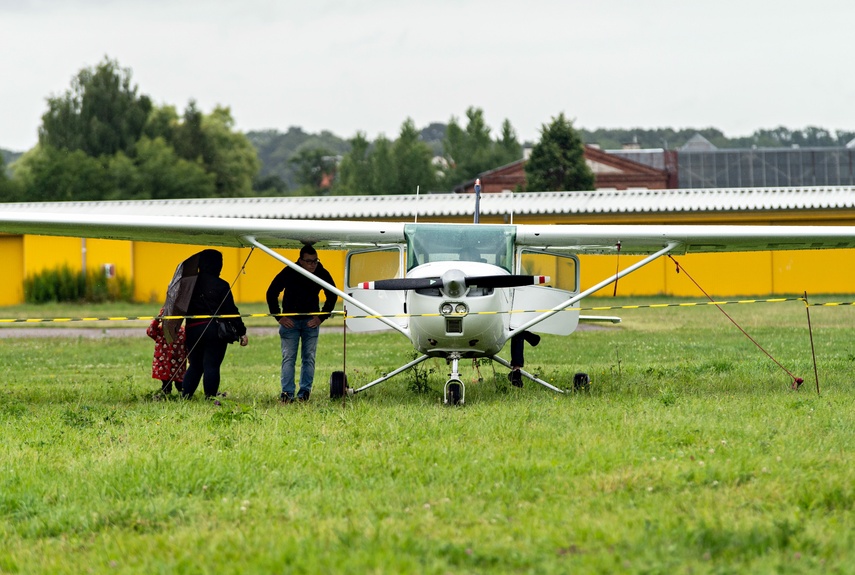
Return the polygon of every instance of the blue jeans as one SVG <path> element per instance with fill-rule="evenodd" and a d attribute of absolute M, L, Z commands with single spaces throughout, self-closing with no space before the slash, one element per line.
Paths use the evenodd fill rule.
<path fill-rule="evenodd" d="M 307 326 L 309 319 L 293 319 L 294 327 L 286 328 L 280 325 L 279 330 L 281 341 L 282 356 L 281 375 L 281 391 L 294 397 L 295 388 L 295 370 L 298 347 L 302 341 L 301 352 L 300 394 L 309 394 L 312 388 L 315 368 L 315 358 L 319 331 L 319 327 L 311 328 Z"/>

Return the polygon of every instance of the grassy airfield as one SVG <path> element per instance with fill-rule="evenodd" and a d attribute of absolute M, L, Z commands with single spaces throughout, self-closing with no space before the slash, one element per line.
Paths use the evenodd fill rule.
<path fill-rule="evenodd" d="M 252 333 L 249 348 L 231 347 L 224 363 L 221 406 L 202 399 L 154 401 L 150 366 L 153 342 L 145 336 L 145 320 L 109 323 L 140 328 L 139 337 L 25 337 L 0 339 L 0 573 L 816 573 L 852 573 L 855 567 L 855 305 L 809 308 L 821 395 L 817 395 L 805 304 L 793 301 L 780 303 L 728 304 L 722 308 L 791 373 L 806 380 L 799 392 L 790 391 L 791 377 L 756 347 L 715 307 L 650 307 L 582 312 L 623 317 L 622 325 L 599 325 L 568 337 L 546 336 L 538 348 L 527 348 L 527 368 L 559 387 L 570 386 L 575 371 L 591 374 L 591 392 L 559 395 L 527 381 L 522 390 L 509 386 L 505 370 L 461 361 L 467 406 L 443 407 L 439 396 L 449 368 L 436 359 L 343 403 L 327 399 L 329 373 L 343 368 L 341 332 L 321 335 L 314 395 L 307 404 L 278 404 L 279 337 Z M 412 359 L 412 348 L 400 335 L 347 335 L 346 366 L 351 384 L 362 385 Z M 150 306 L 4 308 L 0 317 L 138 316 L 157 312 Z M 662 299 L 587 300 L 582 307 L 677 303 Z M 252 318 L 250 326 L 271 326 L 270 318 Z M 75 325 L 103 331 L 104 321 Z M 263 313 L 263 307 L 241 306 L 244 313 Z M 853 298 L 834 296 L 825 301 L 851 302 Z M 50 324 L 59 333 L 73 323 Z"/>

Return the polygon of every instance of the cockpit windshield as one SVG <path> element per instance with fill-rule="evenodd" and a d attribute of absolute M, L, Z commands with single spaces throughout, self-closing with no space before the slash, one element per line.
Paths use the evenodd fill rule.
<path fill-rule="evenodd" d="M 512 273 L 515 236 L 515 226 L 480 224 L 409 224 L 404 227 L 407 244 L 407 272 L 418 265 L 439 261 L 468 261 L 488 263 L 505 269 L 508 273 Z"/>

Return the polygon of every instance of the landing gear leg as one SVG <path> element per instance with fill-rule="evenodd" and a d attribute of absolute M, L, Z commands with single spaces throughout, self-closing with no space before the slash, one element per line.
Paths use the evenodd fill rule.
<path fill-rule="evenodd" d="M 465 400 L 465 387 L 460 378 L 458 369 L 460 356 L 456 353 L 449 356 L 453 371 L 449 374 L 449 378 L 445 384 L 444 389 L 444 404 L 449 405 L 463 405 Z"/>

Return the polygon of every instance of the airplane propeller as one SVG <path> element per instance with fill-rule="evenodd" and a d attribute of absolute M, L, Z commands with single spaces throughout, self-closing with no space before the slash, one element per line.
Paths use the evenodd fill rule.
<path fill-rule="evenodd" d="M 427 278 L 405 278 L 381 280 L 360 283 L 359 287 L 364 289 L 383 290 L 412 290 L 432 288 L 436 287 L 448 291 L 459 291 L 454 289 L 455 286 L 495 288 L 502 288 L 519 287 L 529 285 L 541 285 L 550 282 L 550 276 L 520 275 L 497 275 L 475 276 L 464 276 L 460 270 L 450 270 L 441 277 Z"/>
<path fill-rule="evenodd" d="M 359 283 L 358 287 L 371 290 L 408 290 L 423 289 L 442 286 L 442 282 L 440 278 L 400 278 L 396 279 L 381 280 Z"/>
<path fill-rule="evenodd" d="M 466 278 L 466 285 L 493 288 L 519 287 L 529 285 L 540 285 L 548 283 L 551 279 L 550 276 L 520 275 L 494 275 L 490 276 L 474 276 Z"/>

